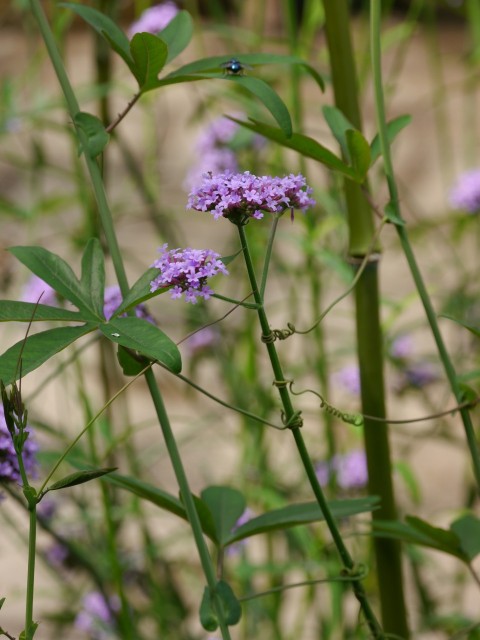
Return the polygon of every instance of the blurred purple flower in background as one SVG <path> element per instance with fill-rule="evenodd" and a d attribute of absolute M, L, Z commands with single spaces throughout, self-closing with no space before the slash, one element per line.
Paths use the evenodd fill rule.
<path fill-rule="evenodd" d="M 11 436 L 6 423 L 3 405 L 0 402 L 0 483 L 11 482 L 20 482 L 21 480 L 17 457 Z M 37 467 L 36 454 L 39 447 L 31 435 L 31 428 L 28 426 L 26 431 L 29 435 L 24 444 L 22 456 L 27 476 L 36 477 Z"/>
<path fill-rule="evenodd" d="M 117 611 L 119 607 L 119 601 L 115 598 L 111 598 L 108 603 L 100 592 L 90 592 L 84 596 L 82 603 L 82 609 L 75 618 L 75 627 L 80 630 L 86 632 L 93 640 L 106 640 L 110 638 L 117 637 L 114 633 L 114 619 L 113 612 Z"/>
<path fill-rule="evenodd" d="M 335 385 L 339 385 L 349 392 L 354 395 L 359 395 L 361 389 L 360 384 L 360 373 L 358 365 L 354 364 L 349 364 L 333 374 L 332 378 Z"/>
<path fill-rule="evenodd" d="M 172 286 L 170 293 L 173 299 L 182 297 L 185 293 L 185 301 L 195 304 L 200 296 L 207 301 L 214 292 L 206 283 L 207 279 L 221 273 L 228 276 L 228 272 L 224 264 L 220 259 L 220 255 L 211 250 L 203 250 L 188 248 L 167 250 L 168 245 L 164 244 L 160 249 L 161 257 L 154 262 L 153 266 L 159 269 L 160 273 L 151 283 L 150 290 L 153 292 L 159 289 Z"/>
<path fill-rule="evenodd" d="M 413 349 L 413 341 L 411 335 L 407 334 L 403 334 L 395 338 L 392 343 L 390 347 L 390 354 L 393 358 L 400 359 L 404 359 L 412 355 Z"/>
<path fill-rule="evenodd" d="M 24 287 L 20 300 L 23 302 L 38 303 L 51 306 L 58 306 L 58 300 L 57 295 L 54 289 L 39 277 L 33 274 Z"/>
<path fill-rule="evenodd" d="M 137 33 L 146 32 L 156 34 L 164 29 L 178 13 L 179 9 L 174 2 L 167 0 L 165 2 L 146 9 L 141 15 L 138 20 L 132 23 L 128 32 L 130 39 Z"/>
<path fill-rule="evenodd" d="M 255 515 L 251 509 L 246 508 L 242 514 L 238 519 L 235 524 L 232 528 L 232 534 L 239 528 L 253 518 Z M 230 545 L 226 549 L 226 551 L 229 556 L 233 556 L 239 553 L 246 544 L 248 540 L 244 539 Z"/>
<path fill-rule="evenodd" d="M 60 543 L 56 542 L 48 547 L 45 552 L 45 556 L 48 563 L 53 567 L 57 569 L 64 567 L 69 554 L 68 548 Z"/>
<path fill-rule="evenodd" d="M 461 175 L 452 189 L 451 189 L 449 198 L 451 206 L 458 209 L 462 209 L 472 214 L 480 212 L 480 167 L 466 172 Z"/>
<path fill-rule="evenodd" d="M 105 288 L 104 297 L 104 314 L 106 319 L 109 320 L 122 302 L 123 298 L 120 289 L 118 285 L 113 285 Z M 135 307 L 135 313 L 136 317 L 145 319 L 154 324 L 156 323 L 153 317 L 149 314 L 145 304 L 140 304 Z M 119 317 L 127 317 L 126 312 Z"/>
<path fill-rule="evenodd" d="M 200 352 L 214 346 L 219 342 L 220 338 L 219 332 L 211 327 L 206 327 L 194 333 L 186 339 L 185 344 L 191 357 L 196 355 Z"/>
<path fill-rule="evenodd" d="M 301 174 L 295 175 L 291 174 L 283 178 L 266 176 L 257 177 L 249 172 L 235 174 L 228 171 L 217 175 L 208 174 L 204 175 L 201 185 L 190 193 L 187 208 L 197 211 L 210 211 L 215 219 L 222 217 L 229 219 L 236 223 L 245 223 L 249 218 L 262 219 L 264 212 L 281 213 L 288 209 L 292 210 L 296 209 L 305 210 L 316 203 L 310 196 L 313 190 L 306 185 L 306 180 Z"/>
<path fill-rule="evenodd" d="M 438 380 L 439 376 L 438 372 L 432 364 L 428 362 L 417 362 L 419 363 L 412 364 L 405 368 L 404 372 L 405 380 L 408 384 L 408 385 L 419 389 Z"/>
<path fill-rule="evenodd" d="M 316 464 L 315 469 L 318 480 L 322 487 L 327 486 L 331 477 L 335 476 L 336 482 L 341 489 L 347 490 L 363 488 L 368 483 L 368 475 L 366 457 L 364 450 L 359 449 L 343 454 L 338 454 L 333 457 L 331 461 L 322 461 Z"/>

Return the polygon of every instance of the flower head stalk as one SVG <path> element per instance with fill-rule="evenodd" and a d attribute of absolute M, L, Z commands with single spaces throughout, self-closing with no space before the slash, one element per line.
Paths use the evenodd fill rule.
<path fill-rule="evenodd" d="M 221 273 L 228 276 L 228 272 L 218 253 L 211 250 L 204 250 L 188 248 L 167 250 L 168 245 L 164 244 L 160 249 L 161 257 L 152 265 L 160 270 L 159 275 L 151 282 L 150 289 L 152 293 L 162 288 L 171 287 L 170 295 L 172 299 L 181 298 L 184 293 L 186 302 L 196 304 L 199 297 L 208 300 L 214 292 L 207 283 L 207 279 Z"/>
<path fill-rule="evenodd" d="M 303 211 L 316 203 L 310 196 L 313 191 L 306 183 L 306 179 L 300 174 L 296 175 L 292 174 L 284 177 L 256 176 L 247 171 L 243 173 L 232 173 L 228 171 L 215 175 L 209 173 L 204 175 L 201 185 L 190 193 L 187 208 L 197 211 L 210 211 L 215 219 L 223 217 L 238 225 L 245 225 L 250 218 L 259 219 L 263 218 L 265 211 L 279 215 L 289 210 L 299 209 Z"/>

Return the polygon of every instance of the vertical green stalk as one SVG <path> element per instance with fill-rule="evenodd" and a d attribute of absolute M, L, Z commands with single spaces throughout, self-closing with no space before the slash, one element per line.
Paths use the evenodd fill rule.
<path fill-rule="evenodd" d="M 371 0 L 371 51 L 377 120 L 385 173 L 388 185 L 391 205 L 397 217 L 401 219 L 401 214 L 398 197 L 398 192 L 390 152 L 386 129 L 385 111 L 382 87 L 380 31 L 381 13 L 381 0 Z M 447 350 L 439 328 L 436 315 L 432 305 L 411 247 L 407 232 L 403 224 L 396 224 L 396 229 L 416 287 L 421 300 L 448 380 L 456 400 L 460 405 L 464 401 L 461 392 L 454 367 Z M 463 407 L 460 412 L 472 461 L 478 491 L 480 492 L 480 457 L 474 429 L 468 408 Z"/>
<path fill-rule="evenodd" d="M 36 627 L 33 621 L 34 582 L 35 578 L 36 543 L 37 520 L 36 509 L 36 503 L 29 506 L 29 527 L 28 550 L 27 592 L 26 597 L 25 622 L 25 640 L 32 640 Z"/>
<path fill-rule="evenodd" d="M 378 290 L 378 258 L 374 257 L 355 286 L 356 314 L 356 327 L 361 386 L 362 410 L 364 414 L 384 418 L 386 414 L 384 394 L 383 361 L 383 342 L 380 324 L 380 314 Z M 359 104 L 356 72 L 349 27 L 349 14 L 346 0 L 323 0 L 327 40 L 330 58 L 330 65 L 336 105 L 352 123 L 361 131 L 361 117 Z M 382 619 L 385 631 L 405 638 L 409 636 L 403 586 L 400 547 L 397 541 L 374 537 L 374 544 Z M 372 514 L 373 519 L 396 519 L 397 515 L 392 480 L 388 427 L 365 419 L 364 436 L 369 478 L 369 493 L 381 496 L 381 508 Z M 361 259 L 367 254 L 374 235 L 374 226 L 372 213 L 359 185 L 347 180 L 344 187 L 347 207 L 350 236 L 349 254 L 355 259 Z"/>
<path fill-rule="evenodd" d="M 244 227 L 238 224 L 238 230 L 244 258 L 254 298 L 258 306 L 257 311 L 259 321 L 262 331 L 262 338 L 265 343 L 274 375 L 274 383 L 278 389 L 283 408 L 285 425 L 290 428 L 300 457 L 312 489 L 333 539 L 345 569 L 352 577 L 352 588 L 362 610 L 370 630 L 374 638 L 384 638 L 383 632 L 368 601 L 363 585 L 355 576 L 356 566 L 342 538 L 319 483 L 302 435 L 299 422 L 299 413 L 294 408 L 285 380 L 281 364 L 273 341 L 268 339 L 272 334 L 258 285 Z"/>

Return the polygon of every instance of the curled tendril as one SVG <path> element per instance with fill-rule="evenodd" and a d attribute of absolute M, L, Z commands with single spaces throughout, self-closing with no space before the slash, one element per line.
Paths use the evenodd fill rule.
<path fill-rule="evenodd" d="M 296 332 L 295 326 L 291 323 L 287 323 L 287 329 L 272 329 L 268 335 L 262 334 L 261 338 L 262 342 L 267 343 L 271 343 L 277 340 L 285 340 Z"/>
<path fill-rule="evenodd" d="M 345 567 L 341 570 L 340 575 L 349 581 L 359 581 L 364 579 L 368 574 L 368 569 L 366 565 L 362 563 L 356 563 L 350 568 Z"/>
<path fill-rule="evenodd" d="M 281 417 L 284 428 L 295 429 L 303 427 L 303 419 L 301 416 L 301 411 L 297 411 L 292 414 L 289 419 L 287 419 L 285 413 L 282 411 Z"/>
<path fill-rule="evenodd" d="M 280 388 L 284 388 L 288 386 L 287 385 L 291 384 L 294 382 L 291 380 L 274 380 L 272 383 L 273 386 L 275 386 L 280 389 Z"/>
<path fill-rule="evenodd" d="M 289 381 L 289 389 L 292 394 L 297 396 L 308 392 L 317 396 L 320 400 L 320 408 L 325 410 L 325 411 L 346 423 L 359 427 L 363 426 L 364 422 L 364 418 L 362 414 L 356 413 L 354 414 L 342 411 L 329 403 L 317 392 L 311 389 L 308 389 L 298 392 L 293 391 L 293 387 L 294 381 Z"/>

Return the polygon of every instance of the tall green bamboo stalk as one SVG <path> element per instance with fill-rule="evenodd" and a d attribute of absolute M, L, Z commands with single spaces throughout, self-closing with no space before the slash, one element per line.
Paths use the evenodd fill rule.
<path fill-rule="evenodd" d="M 378 288 L 378 253 L 374 255 L 355 287 L 356 317 L 356 327 L 361 385 L 362 413 L 383 418 L 386 414 L 383 369 L 383 343 L 380 322 L 380 312 Z M 357 129 L 362 129 L 358 97 L 356 72 L 349 27 L 349 17 L 347 0 L 323 0 L 327 41 L 330 59 L 331 74 L 336 105 Z M 400 547 L 396 541 L 386 539 L 374 538 L 374 545 L 383 628 L 386 633 L 393 633 L 403 638 L 409 637 L 403 586 Z M 369 478 L 369 492 L 381 496 L 381 508 L 372 514 L 374 519 L 395 519 L 397 515 L 394 496 L 388 428 L 386 424 L 365 420 L 364 436 Z M 361 260 L 367 253 L 374 236 L 373 216 L 368 203 L 359 185 L 345 180 L 345 194 L 350 235 L 349 252 L 354 263 Z"/>

